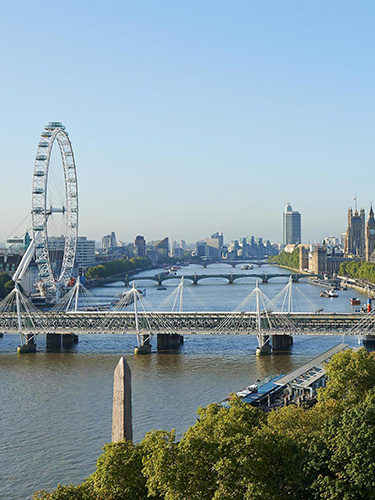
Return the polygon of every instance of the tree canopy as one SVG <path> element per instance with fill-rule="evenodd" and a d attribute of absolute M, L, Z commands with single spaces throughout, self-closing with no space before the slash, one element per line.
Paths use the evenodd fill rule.
<path fill-rule="evenodd" d="M 339 274 L 341 276 L 346 276 L 350 278 L 365 280 L 375 283 L 375 264 L 371 262 L 365 261 L 357 261 L 352 260 L 340 263 Z"/>
<path fill-rule="evenodd" d="M 148 268 L 151 264 L 151 260 L 147 257 L 136 257 L 129 259 L 122 259 L 111 261 L 95 266 L 89 268 L 86 274 L 87 279 L 91 279 L 106 278 L 112 276 L 137 269 L 143 269 Z"/>
<path fill-rule="evenodd" d="M 11 277 L 8 273 L 2 272 L 0 274 L 0 299 L 5 298 L 5 297 L 14 287 L 14 283 Z"/>
<path fill-rule="evenodd" d="M 299 267 L 299 248 L 295 248 L 292 253 L 286 252 L 284 251 L 279 254 L 278 255 L 269 257 L 269 262 L 293 269 L 298 271 Z"/>

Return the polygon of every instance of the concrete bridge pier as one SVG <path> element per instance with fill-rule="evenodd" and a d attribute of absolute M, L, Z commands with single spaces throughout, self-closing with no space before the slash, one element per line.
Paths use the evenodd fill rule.
<path fill-rule="evenodd" d="M 284 351 L 288 350 L 293 343 L 293 337 L 290 335 L 273 335 L 272 338 L 272 349 L 274 352 L 277 351 Z"/>
<path fill-rule="evenodd" d="M 173 351 L 175 352 L 179 350 L 184 341 L 183 335 L 175 333 L 171 334 L 157 334 L 157 352 L 169 352 Z"/>
<path fill-rule="evenodd" d="M 57 351 L 61 350 L 62 340 L 62 334 L 49 333 L 47 334 L 46 335 L 46 350 L 49 351 Z"/>
<path fill-rule="evenodd" d="M 35 353 L 36 351 L 36 345 L 35 338 L 34 334 L 26 334 L 24 335 L 25 341 L 25 343 L 20 346 L 18 346 L 17 351 L 18 354 L 27 353 Z"/>
<path fill-rule="evenodd" d="M 76 334 L 63 334 L 62 337 L 62 348 L 66 350 L 68 350 L 72 348 L 77 342 L 78 344 L 78 335 Z"/>
<path fill-rule="evenodd" d="M 256 337 L 258 337 L 258 346 L 256 349 L 256 355 L 258 356 L 267 355 L 271 354 L 270 335 L 260 334 Z"/>
<path fill-rule="evenodd" d="M 151 344 L 150 339 L 151 341 L 151 336 L 148 334 L 139 334 L 137 335 L 138 339 L 138 345 L 134 350 L 134 354 L 151 354 Z"/>

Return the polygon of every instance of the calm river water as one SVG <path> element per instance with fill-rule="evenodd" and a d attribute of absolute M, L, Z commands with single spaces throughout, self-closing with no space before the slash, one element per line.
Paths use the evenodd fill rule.
<path fill-rule="evenodd" d="M 341 336 L 297 336 L 289 353 L 255 358 L 256 340 L 255 336 L 234 336 L 186 335 L 180 354 L 153 354 L 149 356 L 133 356 L 136 338 L 130 335 L 82 335 L 74 351 L 67 353 L 46 353 L 44 337 L 38 338 L 38 354 L 17 356 L 18 335 L 4 335 L 0 343 L 0 500 L 30 499 L 32 491 L 54 487 L 59 483 L 80 482 L 92 472 L 103 445 L 111 440 L 112 381 L 114 369 L 121 355 L 125 355 L 132 371 L 134 439 L 139 442 L 149 429 L 176 429 L 178 437 L 195 421 L 197 408 L 223 399 L 230 393 L 266 376 L 289 371 L 341 341 Z M 209 310 L 233 310 L 254 288 L 255 278 L 247 278 L 231 285 L 218 277 L 190 288 L 198 302 L 202 301 Z M 324 299 L 319 297 L 320 288 L 302 281 L 295 286 L 319 308 L 329 311 L 351 311 L 349 300 L 354 291 L 340 291 L 338 299 Z M 286 270 L 265 266 L 249 271 L 234 270 L 226 264 L 216 264 L 204 269 L 198 265 L 181 269 L 180 274 L 256 273 L 260 272 L 288 274 Z M 178 283 L 166 281 L 166 291 L 157 291 L 155 283 L 141 281 L 138 286 L 147 290 L 146 298 L 156 309 Z M 102 303 L 123 292 L 123 283 L 117 283 L 91 291 Z M 273 298 L 286 284 L 288 276 L 271 280 L 261 288 L 268 297 Z M 352 347 L 358 343 L 358 338 L 345 338 Z M 362 301 L 366 298 L 356 292 Z"/>

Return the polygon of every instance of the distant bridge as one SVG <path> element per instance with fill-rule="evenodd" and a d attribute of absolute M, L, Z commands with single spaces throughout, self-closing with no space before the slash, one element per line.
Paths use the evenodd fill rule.
<path fill-rule="evenodd" d="M 268 283 L 269 280 L 275 278 L 284 278 L 288 280 L 291 275 L 293 282 L 297 282 L 302 278 L 313 277 L 324 278 L 320 275 L 308 274 L 310 275 L 296 273 L 292 274 L 260 273 L 232 274 L 205 274 L 199 275 L 195 273 L 190 275 L 183 275 L 184 280 L 190 280 L 195 286 L 202 280 L 206 280 L 212 278 L 222 278 L 227 280 L 229 284 L 233 284 L 236 280 L 246 278 L 258 278 L 264 283 Z M 156 282 L 160 287 L 164 281 L 171 280 L 181 279 L 181 276 L 166 274 L 163 273 L 151 276 L 142 276 L 129 278 L 125 278 L 125 285 L 128 286 L 132 282 L 137 282 L 145 280 Z"/>
<path fill-rule="evenodd" d="M 259 267 L 268 264 L 268 260 L 257 259 L 253 259 L 249 258 L 251 259 L 239 260 L 216 259 L 210 260 L 206 260 L 208 261 L 202 260 L 194 264 L 198 265 L 202 265 L 205 269 L 206 268 L 210 265 L 215 264 L 226 264 L 231 266 L 234 268 L 238 265 L 246 265 L 246 264 L 250 265 L 255 265 Z"/>

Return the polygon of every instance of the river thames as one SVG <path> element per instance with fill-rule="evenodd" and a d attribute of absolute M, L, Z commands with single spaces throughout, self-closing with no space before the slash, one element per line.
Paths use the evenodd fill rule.
<path fill-rule="evenodd" d="M 156 354 L 135 357 L 133 353 L 136 342 L 135 335 L 80 335 L 79 342 L 72 352 L 46 353 L 44 336 L 37 339 L 38 353 L 17 356 L 18 335 L 5 335 L 0 340 L 0 426 L 0 498 L 12 500 L 28 499 L 35 490 L 55 487 L 59 483 L 78 483 L 94 471 L 96 461 L 104 444 L 111 440 L 111 423 L 113 371 L 121 355 L 125 356 L 132 370 L 133 412 L 134 441 L 140 441 L 149 429 L 176 429 L 178 438 L 195 421 L 197 408 L 224 399 L 228 394 L 267 376 L 287 372 L 342 341 L 342 336 L 296 336 L 289 353 L 260 357 L 255 357 L 256 337 L 251 335 L 184 335 L 185 341 L 179 354 Z M 254 289 L 255 278 L 245 278 L 230 286 L 221 278 L 214 278 L 190 287 L 195 297 L 211 310 L 231 311 Z M 286 275 L 259 286 L 271 300 L 287 283 L 288 271 L 266 265 L 249 271 L 234 270 L 226 264 L 215 264 L 206 269 L 192 265 L 179 271 L 179 275 L 185 274 L 277 273 Z M 320 287 L 312 285 L 304 280 L 295 285 L 319 309 L 329 312 L 351 312 L 349 298 L 355 295 L 365 302 L 365 296 L 351 290 L 338 292 L 338 299 L 319 298 Z M 140 282 L 139 287 L 146 288 L 146 300 L 157 309 L 178 283 L 178 277 L 175 282 L 167 281 L 164 285 L 168 290 L 158 291 L 154 282 Z M 124 284 L 119 282 L 91 291 L 100 303 L 109 302 L 124 291 Z M 345 337 L 345 342 L 354 347 L 358 345 L 358 337 Z M 158 272 L 154 270 L 142 273 L 148 275 Z M 156 351 L 156 338 L 152 347 Z"/>

